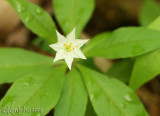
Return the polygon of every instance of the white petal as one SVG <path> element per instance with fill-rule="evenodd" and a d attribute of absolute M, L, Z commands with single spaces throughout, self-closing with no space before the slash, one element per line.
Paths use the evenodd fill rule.
<path fill-rule="evenodd" d="M 76 28 L 75 28 L 71 31 L 73 32 L 71 32 L 67 35 L 67 39 L 70 41 L 74 41 L 75 39 Z"/>
<path fill-rule="evenodd" d="M 83 53 L 80 49 L 77 49 L 73 51 L 71 55 L 76 58 L 79 58 L 86 59 L 86 58 Z"/>
<path fill-rule="evenodd" d="M 79 48 L 83 46 L 83 45 L 89 41 L 89 39 L 85 40 L 80 39 L 76 39 L 75 43 L 73 43 L 79 47 Z"/>
<path fill-rule="evenodd" d="M 50 47 L 56 51 L 58 51 L 62 49 L 62 46 L 58 43 L 49 45 Z"/>
<path fill-rule="evenodd" d="M 58 51 L 56 54 L 56 56 L 53 62 L 55 62 L 59 60 L 64 59 L 65 55 L 65 52 L 63 51 Z"/>
<path fill-rule="evenodd" d="M 72 63 L 74 58 L 70 55 L 67 55 L 65 58 L 65 60 L 69 69 L 71 70 Z"/>
<path fill-rule="evenodd" d="M 56 31 L 58 39 L 58 42 L 63 44 L 64 42 L 65 44 L 65 37 L 62 35 L 57 31 Z"/>

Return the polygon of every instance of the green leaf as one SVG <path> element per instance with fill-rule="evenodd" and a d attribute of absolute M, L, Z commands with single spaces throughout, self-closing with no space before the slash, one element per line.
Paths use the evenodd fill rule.
<path fill-rule="evenodd" d="M 155 1 L 157 0 L 144 0 L 144 2 L 141 9 L 139 17 L 139 22 L 140 20 L 141 25 L 146 26 L 147 26 L 154 20 L 159 16 L 160 16 L 160 8 L 157 2 Z"/>
<path fill-rule="evenodd" d="M 14 81 L 24 75 L 30 73 L 39 68 L 53 65 L 52 58 L 42 55 L 29 51 L 17 48 L 0 48 L 0 62 L 1 60 L 0 67 L 0 84 L 5 83 L 9 83 Z"/>
<path fill-rule="evenodd" d="M 139 88 L 141 86 L 155 77 L 160 74 L 160 49 L 155 51 L 144 55 L 136 58 L 136 60 L 132 74 L 130 81 L 130 82 L 129 86 L 133 89 L 135 90 Z"/>
<path fill-rule="evenodd" d="M 40 37 L 36 37 L 32 42 L 32 44 L 41 49 L 42 50 L 47 51 L 45 52 L 49 52 L 55 54 L 55 51 L 50 47 L 49 46 L 47 42 L 42 38 Z"/>
<path fill-rule="evenodd" d="M 88 68 L 78 65 L 84 79 L 88 92 L 91 102 L 98 116 L 148 116 L 148 115 L 140 101 L 136 95 L 132 90 L 122 83 L 121 82 L 114 79 L 111 79 L 106 76 L 92 70 Z"/>
<path fill-rule="evenodd" d="M 156 77 L 156 76 L 160 74 L 160 49 L 157 50 L 152 52 L 151 52 L 142 56 L 137 57 L 135 61 L 135 63 L 132 74 L 130 79 L 129 86 L 134 90 L 138 89 L 140 87 L 144 84 Z M 150 24 L 148 28 L 154 29 L 155 30 L 160 31 L 160 25 L 159 20 L 160 22 L 160 17 L 157 18 L 157 19 Z"/>
<path fill-rule="evenodd" d="M 98 67 L 95 65 L 94 60 L 93 58 L 87 58 L 87 60 L 78 60 L 78 64 L 79 63 L 87 67 L 95 70 L 100 71 Z"/>
<path fill-rule="evenodd" d="M 86 89 L 80 74 L 73 68 L 69 73 L 65 79 L 65 83 L 63 89 L 62 94 L 58 103 L 55 108 L 55 116 L 84 116 L 87 103 L 88 96 L 87 95 Z"/>
<path fill-rule="evenodd" d="M 110 77 L 116 78 L 117 79 L 125 83 L 128 83 L 131 75 L 134 62 L 133 60 L 129 59 L 126 59 L 119 61 L 114 64 L 108 71 L 106 74 Z"/>
<path fill-rule="evenodd" d="M 89 99 L 88 102 L 86 111 L 85 116 L 97 116 L 90 101 Z"/>
<path fill-rule="evenodd" d="M 27 112 L 20 112 L 24 115 L 22 116 L 29 116 L 46 115 L 56 104 L 57 103 L 60 96 L 63 85 L 64 79 L 64 75 L 66 68 L 66 66 L 56 66 L 58 67 L 50 68 L 41 68 L 41 69 L 34 72 L 34 74 L 29 74 L 17 80 L 11 87 L 8 91 L 4 98 L 1 100 L 0 105 L 0 110 L 3 110 L 9 107 L 13 109 L 17 109 L 18 108 L 23 109 L 21 108 L 28 109 L 40 109 L 39 111 Z M 3 114 L 3 112 L 0 112 L 0 115 L 8 115 L 7 113 Z M 13 112 L 17 115 L 18 115 L 19 112 Z"/>
<path fill-rule="evenodd" d="M 34 33 L 43 38 L 45 38 L 48 43 L 52 43 L 56 42 L 56 37 L 57 39 L 55 30 L 56 28 L 54 22 L 52 20 L 51 16 L 41 8 L 40 7 L 29 2 L 25 0 L 7 0 L 16 11 L 18 14 L 23 23 Z"/>
<path fill-rule="evenodd" d="M 90 40 L 88 44 L 86 44 L 82 50 L 83 50 L 83 53 L 87 55 L 88 54 L 94 54 L 99 52 L 99 49 L 104 49 L 106 47 L 107 39 L 110 37 L 111 33 L 112 32 L 104 32 L 102 33 L 97 35 Z"/>
<path fill-rule="evenodd" d="M 151 29 L 153 29 L 159 31 L 160 31 L 160 16 L 154 20 L 148 27 Z"/>
<path fill-rule="evenodd" d="M 96 49 L 96 52 L 87 52 L 86 56 L 89 57 L 93 57 L 95 56 L 100 57 L 104 57 L 112 59 L 121 58 L 125 58 L 132 57 L 136 56 L 141 55 L 159 48 L 160 42 L 160 34 L 158 31 L 146 28 L 140 27 L 142 28 L 136 27 L 124 27 L 126 28 L 122 28 L 118 29 L 112 33 L 112 34 L 107 40 L 104 47 L 102 48 L 98 45 Z"/>
<path fill-rule="evenodd" d="M 81 32 L 90 18 L 93 12 L 94 8 L 94 0 L 53 0 L 53 3 L 55 15 L 61 27 L 65 33 L 66 34 L 70 33 L 73 29 L 74 28 L 76 27 L 76 36 L 79 37 L 79 36 L 81 33 Z"/>

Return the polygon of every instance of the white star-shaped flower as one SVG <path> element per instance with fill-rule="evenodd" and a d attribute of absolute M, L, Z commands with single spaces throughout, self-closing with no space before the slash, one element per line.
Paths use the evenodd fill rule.
<path fill-rule="evenodd" d="M 49 46 L 57 52 L 56 55 L 56 56 L 53 62 L 63 59 L 65 59 L 66 62 L 70 70 L 71 70 L 71 66 L 74 59 L 75 58 L 77 58 L 86 59 L 86 58 L 80 49 L 88 40 L 75 39 L 75 34 L 76 28 L 74 28 L 72 32 L 65 37 L 62 35 L 57 31 L 56 31 L 58 39 L 58 42 L 54 44 L 52 44 Z"/>

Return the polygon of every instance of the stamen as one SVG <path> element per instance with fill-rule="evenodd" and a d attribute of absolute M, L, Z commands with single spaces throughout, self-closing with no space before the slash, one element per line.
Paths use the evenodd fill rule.
<path fill-rule="evenodd" d="M 64 46 L 67 47 L 67 44 L 65 42 Z"/>
<path fill-rule="evenodd" d="M 70 42 L 69 49 L 71 48 L 72 44 L 72 42 Z"/>
<path fill-rule="evenodd" d="M 73 50 L 69 49 L 66 51 L 70 52 Z"/>
<path fill-rule="evenodd" d="M 67 46 L 67 43 L 64 44 L 65 47 L 68 52 L 70 52 L 76 48 L 72 48 L 73 43 L 71 41 L 69 46 L 68 44 Z M 77 47 L 78 49 L 78 46 Z"/>
<path fill-rule="evenodd" d="M 78 46 L 75 47 L 78 48 Z"/>

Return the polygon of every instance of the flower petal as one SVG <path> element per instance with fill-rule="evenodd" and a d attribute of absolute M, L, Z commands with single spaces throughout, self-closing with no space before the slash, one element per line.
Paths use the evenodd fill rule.
<path fill-rule="evenodd" d="M 53 44 L 49 45 L 50 47 L 56 51 L 58 51 L 62 49 L 62 46 L 58 43 Z"/>
<path fill-rule="evenodd" d="M 65 52 L 63 51 L 58 51 L 56 54 L 56 56 L 53 62 L 55 62 L 59 60 L 64 59 L 65 55 Z"/>
<path fill-rule="evenodd" d="M 75 41 L 75 37 L 76 29 L 75 27 L 72 31 L 73 32 L 71 32 L 67 35 L 67 39 L 71 42 Z"/>
<path fill-rule="evenodd" d="M 56 31 L 58 39 L 58 42 L 64 44 L 65 42 L 65 37 L 62 35 L 57 31 Z"/>
<path fill-rule="evenodd" d="M 76 45 L 80 48 L 81 47 L 86 43 L 90 40 L 89 39 L 85 40 L 80 39 L 76 39 L 75 44 Z"/>
<path fill-rule="evenodd" d="M 83 53 L 80 49 L 78 49 L 74 50 L 71 54 L 74 58 L 79 58 L 86 59 L 86 58 Z"/>
<path fill-rule="evenodd" d="M 69 69 L 71 70 L 71 68 L 74 57 L 69 54 L 65 57 L 65 60 Z"/>

